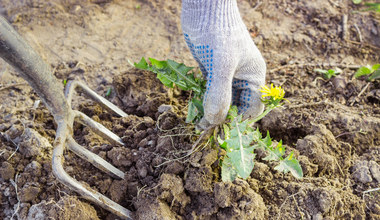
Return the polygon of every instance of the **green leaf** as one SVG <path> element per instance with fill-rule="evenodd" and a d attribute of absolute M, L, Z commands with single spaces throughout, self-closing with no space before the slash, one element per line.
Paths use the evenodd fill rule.
<path fill-rule="evenodd" d="M 227 152 L 227 155 L 230 159 L 232 166 L 236 168 L 236 173 L 237 171 L 238 175 L 244 179 L 248 178 L 254 166 L 254 160 L 255 154 L 253 153 L 254 147 L 251 147 L 247 148 L 242 148 L 239 150 L 235 150 L 231 152 Z"/>
<path fill-rule="evenodd" d="M 186 123 L 190 123 L 191 122 L 195 119 L 198 114 L 198 111 L 196 107 L 192 101 L 190 101 L 189 104 L 187 116 L 186 121 Z"/>
<path fill-rule="evenodd" d="M 193 67 L 188 67 L 181 63 L 176 63 L 176 62 L 171 60 L 167 60 L 167 63 L 168 65 L 171 69 L 173 71 L 177 74 L 178 78 L 178 81 L 176 82 L 181 82 L 183 81 L 184 86 L 183 90 L 191 90 L 197 93 L 201 93 L 201 89 L 195 80 L 194 75 L 187 74 L 189 71 L 193 69 Z"/>
<path fill-rule="evenodd" d="M 232 121 L 238 116 L 238 110 L 237 106 L 231 106 L 228 112 L 227 119 L 228 119 Z"/>
<path fill-rule="evenodd" d="M 192 98 L 191 102 L 194 104 L 198 111 L 201 115 L 204 115 L 204 110 L 202 101 L 196 98 Z"/>
<path fill-rule="evenodd" d="M 145 70 L 149 70 L 149 66 L 144 57 L 142 57 L 139 63 L 134 63 L 134 66 L 137 68 Z"/>
<path fill-rule="evenodd" d="M 313 70 L 319 73 L 323 74 L 327 73 L 327 70 L 319 69 L 318 68 Z"/>
<path fill-rule="evenodd" d="M 257 129 L 253 131 L 248 135 L 251 135 L 253 139 L 253 141 L 258 142 L 260 141 L 262 137 L 261 133 L 257 127 Z"/>
<path fill-rule="evenodd" d="M 224 182 L 231 182 L 235 180 L 237 178 L 238 174 L 236 170 L 232 165 L 230 158 L 226 157 L 225 157 L 222 163 L 221 174 L 223 183 Z"/>
<path fill-rule="evenodd" d="M 112 90 L 111 86 L 110 89 L 109 87 L 105 95 L 107 97 L 111 95 Z"/>
<path fill-rule="evenodd" d="M 363 76 L 371 74 L 371 69 L 367 67 L 363 66 L 364 67 L 359 68 L 355 74 L 354 77 L 357 78 L 361 76 Z"/>
<path fill-rule="evenodd" d="M 375 79 L 380 79 L 380 70 L 377 70 L 371 74 L 368 79 L 370 81 L 377 80 Z"/>
<path fill-rule="evenodd" d="M 365 3 L 366 7 L 367 6 L 369 7 L 363 11 L 368 11 L 370 10 L 378 12 L 380 12 L 380 3 Z"/>
<path fill-rule="evenodd" d="M 277 146 L 278 147 L 273 148 L 270 146 L 267 147 L 267 151 L 269 154 L 262 160 L 275 161 L 281 160 L 283 159 L 282 157 L 285 153 L 285 149 L 282 145 L 282 141 L 280 141 Z"/>
<path fill-rule="evenodd" d="M 293 176 L 299 179 L 301 179 L 303 176 L 303 172 L 301 167 L 299 163 L 296 159 L 292 158 L 293 156 L 293 151 L 288 157 L 281 161 L 280 160 L 280 164 L 274 168 L 276 170 L 280 172 L 286 173 L 290 171 Z"/>
<path fill-rule="evenodd" d="M 352 0 L 354 4 L 360 4 L 362 1 L 363 0 Z"/>
<path fill-rule="evenodd" d="M 380 64 L 374 64 L 371 68 L 372 72 L 373 72 L 379 69 L 380 68 Z M 379 4 L 380 4 L 380 3 L 379 2 Z"/>
<path fill-rule="evenodd" d="M 221 148 L 227 151 L 228 149 L 227 142 L 224 141 L 224 139 L 223 141 L 219 135 L 217 138 L 217 140 Z"/>
<path fill-rule="evenodd" d="M 192 98 L 189 104 L 189 111 L 187 117 L 186 122 L 194 122 L 198 121 L 202 118 L 204 113 L 202 101 L 203 100 L 203 96 L 206 90 L 206 81 L 201 77 L 196 77 L 194 72 L 190 72 L 194 67 L 188 67 L 182 63 L 178 63 L 172 60 L 163 61 L 157 60 L 153 58 L 149 58 L 151 65 L 142 57 L 139 63 L 134 63 L 134 66 L 137 68 L 150 71 L 155 73 L 160 81 L 166 86 L 170 88 L 176 86 L 181 89 L 187 91 L 192 91 Z"/>
<path fill-rule="evenodd" d="M 225 124 L 223 124 L 223 128 L 225 139 L 229 139 L 230 137 L 230 130 L 229 126 L 228 126 Z"/>

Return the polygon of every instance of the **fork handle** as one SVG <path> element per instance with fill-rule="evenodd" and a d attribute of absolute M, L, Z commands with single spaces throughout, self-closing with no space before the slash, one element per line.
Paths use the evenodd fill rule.
<path fill-rule="evenodd" d="M 4 59 L 9 64 L 14 67 L 36 92 L 53 115 L 56 121 L 65 118 L 66 114 L 69 114 L 69 108 L 63 92 L 63 84 L 58 81 L 53 74 L 51 69 L 35 51 L 15 30 L 7 21 L 4 17 L 0 16 L 0 57 Z"/>

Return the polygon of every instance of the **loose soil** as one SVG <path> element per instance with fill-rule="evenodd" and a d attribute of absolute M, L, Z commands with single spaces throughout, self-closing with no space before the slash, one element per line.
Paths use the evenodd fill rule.
<path fill-rule="evenodd" d="M 137 219 L 380 219 L 380 191 L 366 192 L 380 187 L 380 84 L 352 77 L 358 66 L 380 62 L 380 15 L 373 12 L 358 12 L 360 7 L 347 0 L 293 1 L 274 1 L 237 0 L 245 23 L 268 64 L 267 84 L 281 85 L 286 91 L 286 98 L 290 101 L 284 108 L 273 111 L 256 125 L 262 132 L 269 131 L 274 140 L 283 140 L 289 152 L 294 151 L 304 171 L 304 178 L 300 180 L 273 170 L 276 164 L 263 161 L 264 153 L 259 151 L 254 169 L 249 179 L 225 183 L 221 181 L 219 163 L 219 150 L 203 144 L 199 150 L 187 157 L 197 137 L 193 127 L 184 122 L 189 93 L 164 88 L 153 74 L 134 69 L 127 61 L 138 61 L 142 56 L 174 60 L 196 66 L 182 38 L 180 23 L 180 1 L 110 0 L 86 0 L 20 1 L 0 0 L 1 12 L 53 68 L 57 78 L 82 80 L 104 97 L 110 87 L 113 91 L 107 98 L 128 113 L 128 117 L 120 118 L 113 116 L 91 101 L 78 95 L 74 103 L 75 107 L 118 134 L 127 145 L 123 146 L 111 145 L 81 125 L 75 125 L 74 135 L 78 142 L 125 172 L 126 180 L 117 180 L 105 174 L 69 151 L 65 152 L 65 169 L 71 176 L 97 190 L 134 212 Z M 11 67 L 0 61 L 0 133 L 0 219 L 118 219 L 114 215 L 88 202 L 56 180 L 51 171 L 51 157 L 56 128 L 52 117 L 43 104 L 38 105 L 38 96 Z M 330 69 L 340 67 L 344 72 L 330 80 L 324 80 L 315 68 Z M 348 19 L 345 26 L 343 20 L 346 15 Z"/>

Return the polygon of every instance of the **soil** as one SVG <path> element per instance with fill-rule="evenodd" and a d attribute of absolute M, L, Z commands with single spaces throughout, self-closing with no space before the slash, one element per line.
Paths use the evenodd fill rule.
<path fill-rule="evenodd" d="M 289 104 L 272 112 L 257 124 L 261 132 L 269 131 L 274 140 L 283 140 L 288 152 L 294 151 L 303 169 L 304 179 L 298 180 L 288 174 L 278 173 L 274 168 L 276 164 L 263 161 L 264 155 L 259 151 L 253 172 L 247 180 L 238 179 L 231 183 L 222 183 L 220 175 L 219 150 L 206 146 L 187 157 L 197 136 L 192 126 L 185 124 L 186 106 L 189 93 L 163 87 L 153 74 L 134 69 L 127 61 L 137 62 L 142 56 L 160 59 L 172 59 L 192 66 L 196 66 L 182 36 L 180 22 L 180 1 L 110 0 L 85 0 L 22 1 L 0 0 L 1 12 L 52 67 L 57 78 L 82 80 L 98 93 L 105 96 L 110 88 L 112 92 L 107 98 L 128 113 L 128 117 L 118 118 L 108 113 L 95 103 L 81 96 L 75 98 L 74 106 L 122 137 L 127 146 L 111 145 L 82 125 L 75 125 L 74 133 L 77 141 L 125 172 L 126 180 L 117 180 L 105 174 L 69 151 L 65 152 L 64 168 L 71 176 L 97 190 L 132 211 L 138 219 L 376 219 L 380 219 L 380 85 L 379 81 L 369 83 L 352 77 L 359 66 L 380 63 L 380 13 L 358 11 L 362 8 L 348 0 L 295 1 L 288 0 L 274 1 L 237 0 L 245 23 L 267 62 L 268 70 L 266 81 L 284 87 Z M 0 141 L 0 219 L 118 219 L 114 215 L 88 202 L 56 180 L 52 173 L 51 159 L 56 127 L 53 118 L 34 92 L 13 69 L 1 60 L 0 87 Z M 325 80 L 314 68 L 330 69 L 340 67 L 344 72 L 330 80 Z M 343 20 L 346 15 L 348 19 L 345 26 Z"/>

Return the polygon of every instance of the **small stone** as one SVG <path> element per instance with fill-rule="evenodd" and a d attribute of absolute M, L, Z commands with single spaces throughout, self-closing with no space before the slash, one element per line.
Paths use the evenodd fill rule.
<path fill-rule="evenodd" d="M 33 161 L 26 166 L 24 171 L 27 172 L 31 173 L 34 176 L 41 176 L 41 171 L 42 167 L 41 164 L 36 161 Z"/>
<path fill-rule="evenodd" d="M 167 152 L 174 147 L 172 147 L 172 142 L 170 138 L 171 137 L 159 137 L 157 141 L 156 150 L 158 152 Z"/>
<path fill-rule="evenodd" d="M 27 157 L 27 158 L 39 155 L 41 154 L 41 150 L 44 149 L 50 148 L 51 149 L 53 148 L 47 139 L 41 135 L 36 131 L 35 130 L 30 128 L 26 128 L 23 135 L 21 137 L 22 139 L 20 143 L 20 153 Z"/>
<path fill-rule="evenodd" d="M 137 146 L 140 148 L 144 148 L 144 147 L 148 146 L 148 142 L 147 138 L 145 138 L 141 140 Z"/>
<path fill-rule="evenodd" d="M 335 88 L 335 91 L 339 93 L 343 93 L 345 91 L 347 83 L 345 79 L 346 78 L 344 78 L 340 76 L 337 76 L 332 79 L 332 82 Z"/>
<path fill-rule="evenodd" d="M 144 165 L 142 168 L 141 166 L 138 170 L 138 173 L 139 177 L 144 178 L 146 177 L 148 172 L 146 167 Z"/>
<path fill-rule="evenodd" d="M 323 216 L 322 213 L 318 212 L 320 213 L 318 213 L 312 216 L 314 217 L 311 219 L 316 220 L 323 220 Z"/>
<path fill-rule="evenodd" d="M 34 200 L 38 195 L 40 193 L 41 189 L 38 185 L 37 183 L 26 183 L 23 187 L 20 192 L 20 198 L 21 202 L 30 202 Z"/>
<path fill-rule="evenodd" d="M 158 112 L 161 113 L 162 113 L 172 110 L 172 106 L 170 105 L 163 104 L 158 107 Z"/>
<path fill-rule="evenodd" d="M 13 167 L 9 162 L 6 161 L 2 163 L 2 167 L 0 169 L 0 177 L 4 180 L 8 180 L 14 178 L 15 173 L 15 169 Z"/>
<path fill-rule="evenodd" d="M 356 163 L 353 169 L 353 174 L 352 174 L 355 179 L 356 179 L 360 182 L 364 184 L 372 182 L 372 179 L 370 171 L 368 165 L 368 161 L 360 161 Z"/>
<path fill-rule="evenodd" d="M 380 166 L 377 162 L 373 161 L 370 161 L 369 164 L 369 168 L 374 179 L 379 183 L 380 183 Z"/>

